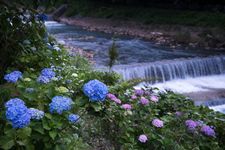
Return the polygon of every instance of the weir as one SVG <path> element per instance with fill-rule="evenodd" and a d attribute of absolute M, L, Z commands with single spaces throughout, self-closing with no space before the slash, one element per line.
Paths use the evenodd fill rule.
<path fill-rule="evenodd" d="M 149 80 L 150 83 L 163 82 L 175 79 L 184 79 L 190 77 L 196 77 L 212 75 L 223 74 L 225 73 L 225 56 L 221 55 L 223 56 L 214 56 L 202 58 L 196 58 L 180 59 L 170 60 L 160 61 L 148 63 L 130 64 L 128 65 L 120 65 L 114 66 L 113 70 L 122 75 L 122 76 L 125 80 L 129 80 L 138 78 L 142 79 Z"/>

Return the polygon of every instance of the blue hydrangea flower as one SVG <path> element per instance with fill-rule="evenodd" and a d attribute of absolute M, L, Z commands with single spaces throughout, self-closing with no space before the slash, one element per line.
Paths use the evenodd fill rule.
<path fill-rule="evenodd" d="M 67 85 L 68 84 L 73 83 L 71 82 L 73 81 L 69 79 L 65 81 Z"/>
<path fill-rule="evenodd" d="M 38 14 L 37 17 L 40 21 L 44 21 L 43 22 L 48 20 L 48 16 L 42 13 L 43 14 Z"/>
<path fill-rule="evenodd" d="M 53 101 L 49 104 L 50 110 L 51 113 L 56 112 L 59 114 L 62 114 L 64 110 L 65 111 L 70 110 L 72 106 L 72 102 L 73 103 L 71 98 L 66 97 L 62 96 L 56 96 L 51 100 Z"/>
<path fill-rule="evenodd" d="M 11 99 L 5 104 L 6 110 L 6 116 L 7 120 L 9 120 L 12 124 L 13 128 L 23 128 L 29 125 L 30 124 L 31 114 L 30 115 L 29 110 L 25 105 L 25 104 L 22 100 L 18 98 L 13 98 L 15 99 Z"/>
<path fill-rule="evenodd" d="M 50 68 L 46 68 L 41 71 L 41 76 L 44 76 L 50 79 L 51 79 L 56 76 L 55 72 Z"/>
<path fill-rule="evenodd" d="M 24 90 L 28 93 L 33 93 L 34 92 L 34 88 L 27 88 Z"/>
<path fill-rule="evenodd" d="M 68 117 L 69 122 L 74 123 L 75 123 L 79 120 L 80 116 L 75 114 L 70 114 Z"/>
<path fill-rule="evenodd" d="M 4 78 L 7 82 L 14 83 L 15 83 L 19 80 L 18 79 L 22 78 L 22 73 L 19 71 L 14 71 L 10 73 L 5 75 Z"/>
<path fill-rule="evenodd" d="M 89 97 L 90 101 L 94 102 L 103 101 L 104 101 L 108 93 L 108 87 L 103 83 L 97 80 L 92 80 L 90 81 L 83 86 L 83 91 L 85 95 Z"/>
<path fill-rule="evenodd" d="M 44 112 L 40 110 L 34 108 L 30 108 L 29 111 L 31 115 L 31 119 L 39 120 L 43 118 L 44 116 Z"/>
<path fill-rule="evenodd" d="M 41 75 L 41 76 L 38 77 L 37 82 L 41 83 L 46 84 L 50 82 L 50 79 L 46 77 Z"/>

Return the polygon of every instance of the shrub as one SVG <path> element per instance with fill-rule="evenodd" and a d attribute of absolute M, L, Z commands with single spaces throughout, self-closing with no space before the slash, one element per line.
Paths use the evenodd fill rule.
<path fill-rule="evenodd" d="M 12 5 L 4 5 L 0 3 L 0 18 L 1 22 L 0 27 L 0 35 L 1 33 L 0 42 L 0 66 L 1 70 L 0 71 L 0 75 L 1 79 L 5 72 L 8 67 L 24 68 L 22 67 L 25 67 L 21 64 L 16 63 L 16 62 L 21 55 L 25 54 L 36 55 L 35 57 L 37 57 L 39 49 L 43 48 L 39 45 L 43 45 L 43 38 L 45 35 L 45 29 L 43 25 L 40 21 L 36 21 L 36 19 L 35 15 L 32 11 L 25 9 L 17 9 L 16 6 Z"/>

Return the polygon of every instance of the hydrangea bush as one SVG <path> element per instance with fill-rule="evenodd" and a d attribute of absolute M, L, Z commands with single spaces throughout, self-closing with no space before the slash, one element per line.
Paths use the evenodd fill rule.
<path fill-rule="evenodd" d="M 131 81 L 125 82 L 121 81 L 118 75 L 112 72 L 108 73 L 93 71 L 88 64 L 87 60 L 80 56 L 70 56 L 66 50 L 48 37 L 38 36 L 38 45 L 35 38 L 30 38 L 36 36 L 27 36 L 28 39 L 23 41 L 25 49 L 37 49 L 32 53 L 25 53 L 16 59 L 17 63 L 23 65 L 10 68 L 2 79 L 6 82 L 0 86 L 0 149 L 80 149 L 78 150 L 96 149 L 131 149 L 145 150 L 150 149 L 172 149 L 176 150 L 187 149 L 207 149 L 212 150 L 216 149 L 220 150 L 225 149 L 224 143 L 225 131 L 225 115 L 213 111 L 202 106 L 194 106 L 193 102 L 181 95 L 175 94 L 169 91 L 165 92 L 161 92 L 156 89 L 149 88 L 141 89 L 134 89 L 132 88 L 138 81 Z M 44 24 L 38 20 L 34 24 L 38 23 L 38 29 Z M 42 16 L 41 20 L 46 18 Z"/>

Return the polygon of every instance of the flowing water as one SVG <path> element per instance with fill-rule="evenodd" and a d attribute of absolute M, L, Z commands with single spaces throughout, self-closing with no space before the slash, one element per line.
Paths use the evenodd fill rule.
<path fill-rule="evenodd" d="M 201 104 L 209 106 L 214 109 L 225 113 L 225 53 L 221 51 L 209 50 L 188 50 L 180 48 L 181 49 L 171 49 L 158 46 L 148 41 L 132 37 L 122 36 L 116 36 L 99 32 L 92 32 L 82 29 L 79 27 L 62 24 L 52 21 L 48 21 L 46 25 L 49 33 L 53 35 L 58 41 L 65 41 L 67 45 L 84 49 L 86 51 L 94 53 L 95 68 L 107 70 L 108 56 L 108 50 L 112 43 L 113 42 L 112 37 L 114 37 L 119 56 L 115 66 L 114 65 L 113 70 L 121 74 L 124 79 L 128 80 L 137 78 L 144 79 L 146 82 L 140 84 L 140 86 L 147 85 L 158 87 L 161 89 L 168 89 L 178 93 L 182 93 L 191 96 L 195 95 L 196 105 Z M 197 96 L 202 97 L 201 92 L 210 93 L 209 95 L 215 95 L 212 97 L 207 97 L 203 100 Z M 219 103 L 209 103 L 213 101 Z M 208 94 L 203 93 L 204 96 Z"/>

